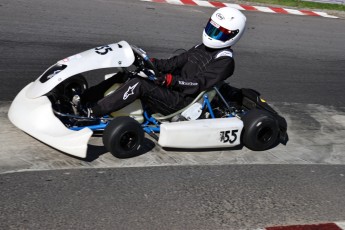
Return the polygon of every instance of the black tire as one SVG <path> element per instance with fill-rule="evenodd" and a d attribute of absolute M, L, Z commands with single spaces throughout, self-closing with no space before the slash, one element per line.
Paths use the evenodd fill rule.
<path fill-rule="evenodd" d="M 279 128 L 277 120 L 267 111 L 256 109 L 254 109 L 249 111 L 242 119 L 244 125 L 244 129 L 242 135 L 242 142 L 244 146 L 251 150 L 256 151 L 262 151 L 270 149 L 276 145 L 279 137 Z"/>
<path fill-rule="evenodd" d="M 141 126 L 137 121 L 130 117 L 124 117 L 115 117 L 107 126 L 104 131 L 103 136 L 103 143 L 107 150 L 114 156 L 118 158 L 129 158 L 137 155 L 144 139 L 144 132 Z"/>

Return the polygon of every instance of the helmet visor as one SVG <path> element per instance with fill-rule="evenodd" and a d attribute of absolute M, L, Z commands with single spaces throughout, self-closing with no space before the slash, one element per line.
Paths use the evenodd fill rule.
<path fill-rule="evenodd" d="M 239 30 L 236 30 L 232 31 L 222 27 L 210 19 L 205 28 L 205 33 L 210 37 L 214 39 L 219 40 L 224 42 L 229 40 L 234 37 L 239 33 Z"/>

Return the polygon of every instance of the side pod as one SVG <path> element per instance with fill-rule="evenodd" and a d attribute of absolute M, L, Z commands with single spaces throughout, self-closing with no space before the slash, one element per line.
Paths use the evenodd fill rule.
<path fill-rule="evenodd" d="M 243 127 L 243 122 L 239 119 L 235 117 L 230 118 L 208 119 L 167 123 L 163 123 L 160 127 L 160 134 L 158 142 L 162 147 L 183 148 L 191 148 L 195 149 L 206 148 L 223 148 L 236 146 L 240 144 L 241 135 Z"/>

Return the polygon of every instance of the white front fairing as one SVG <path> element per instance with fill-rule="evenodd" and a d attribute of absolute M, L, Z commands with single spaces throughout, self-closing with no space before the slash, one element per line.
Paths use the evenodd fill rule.
<path fill-rule="evenodd" d="M 50 68 L 45 72 L 27 89 L 26 96 L 29 98 L 37 98 L 44 95 L 52 90 L 56 86 L 60 83 L 68 78 L 77 74 L 97 69 L 119 67 L 129 67 L 134 62 L 135 58 L 134 54 L 130 45 L 125 41 L 120 42 L 116 43 L 98 47 L 69 57 L 59 61 L 54 65 L 52 67 L 56 65 L 64 66 L 64 69 L 60 71 L 57 71 L 47 77 L 46 73 Z"/>
<path fill-rule="evenodd" d="M 160 129 L 160 134 L 158 142 L 162 147 L 183 148 L 193 148 L 197 149 L 204 148 L 220 148 L 236 146 L 240 144 L 240 139 L 243 126 L 243 122 L 239 119 L 235 117 L 230 118 L 205 119 L 197 120 L 166 123 L 161 124 Z"/>
<path fill-rule="evenodd" d="M 41 141 L 57 149 L 64 152 L 81 158 L 85 158 L 87 153 L 87 148 L 88 142 L 93 132 L 89 129 L 85 128 L 79 131 L 73 131 L 66 128 L 60 120 L 53 114 L 51 102 L 49 100 L 46 96 L 35 98 L 31 98 L 27 97 L 28 89 L 30 89 L 34 83 L 30 83 L 18 94 L 12 103 L 9 110 L 8 116 L 11 122 L 20 129 Z"/>

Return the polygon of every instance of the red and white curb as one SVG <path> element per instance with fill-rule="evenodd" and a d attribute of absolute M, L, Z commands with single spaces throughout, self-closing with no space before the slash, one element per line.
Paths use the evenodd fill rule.
<path fill-rule="evenodd" d="M 332 222 L 330 223 L 315 224 L 307 225 L 300 225 L 282 226 L 269 227 L 257 229 L 255 230 L 345 230 L 345 222 Z"/>
<path fill-rule="evenodd" d="M 324 12 L 313 11 L 305 10 L 300 10 L 292 9 L 277 7 L 252 6 L 251 5 L 237 4 L 227 3 L 215 1 L 190 0 L 140 0 L 142 1 L 160 3 L 165 3 L 177 5 L 201 6 L 206 7 L 213 7 L 217 8 L 224 7 L 228 6 L 239 10 L 256 11 L 264 12 L 267 13 L 290 14 L 297 15 L 318 16 L 330 18 L 338 18 L 338 17 L 330 15 Z"/>

